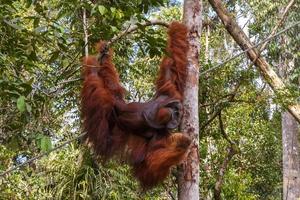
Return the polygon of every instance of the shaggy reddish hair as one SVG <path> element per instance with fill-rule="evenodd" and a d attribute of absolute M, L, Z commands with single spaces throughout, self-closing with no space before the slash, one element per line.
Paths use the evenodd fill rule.
<path fill-rule="evenodd" d="M 156 96 L 148 102 L 144 103 L 135 102 L 127 104 L 124 100 L 124 95 L 125 91 L 120 84 L 118 74 L 112 61 L 112 51 L 106 52 L 107 45 L 104 41 L 97 44 L 97 49 L 100 53 L 100 57 L 93 56 L 89 56 L 83 59 L 83 72 L 84 80 L 81 94 L 82 100 L 82 114 L 84 122 L 84 129 L 87 133 L 86 140 L 101 160 L 105 161 L 113 157 L 121 158 L 125 158 L 132 167 L 134 176 L 139 180 L 143 188 L 150 188 L 162 181 L 168 176 L 171 167 L 180 163 L 183 159 L 187 151 L 191 141 L 187 136 L 181 133 L 171 133 L 171 129 L 177 128 L 180 122 L 182 114 L 182 104 L 183 90 L 186 78 L 188 42 L 187 41 L 187 28 L 182 24 L 178 22 L 172 22 L 169 27 L 169 36 L 167 50 L 168 55 L 164 57 L 161 63 L 159 75 L 156 84 Z"/>

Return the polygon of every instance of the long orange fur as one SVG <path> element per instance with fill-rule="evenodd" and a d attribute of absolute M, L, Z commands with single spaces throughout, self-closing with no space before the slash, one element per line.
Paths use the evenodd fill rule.
<path fill-rule="evenodd" d="M 126 158 L 128 162 L 132 167 L 134 176 L 139 180 L 143 188 L 150 188 L 156 185 L 167 177 L 172 166 L 176 165 L 181 162 L 186 153 L 191 141 L 187 136 L 181 133 L 174 133 L 173 135 L 165 125 L 172 119 L 173 107 L 164 107 L 169 102 L 177 104 L 181 104 L 186 76 L 188 43 L 187 40 L 187 30 L 185 26 L 178 22 L 172 22 L 169 27 L 169 37 L 167 49 L 168 55 L 164 57 L 161 63 L 159 75 L 156 85 L 156 93 L 155 98 L 148 102 L 144 103 L 135 102 L 127 104 L 124 100 L 124 89 L 120 84 L 118 74 L 112 62 L 112 52 L 110 51 L 102 57 L 101 65 L 96 56 L 89 56 L 83 59 L 83 69 L 84 81 L 81 95 L 82 97 L 82 115 L 84 122 L 84 129 L 87 133 L 86 140 L 88 144 L 92 147 L 95 153 L 104 161 L 113 157 Z M 145 114 L 152 110 L 157 111 L 154 115 L 153 122 L 145 119 Z M 105 42 L 100 42 L 97 46 L 97 51 L 102 52 L 105 47 Z M 160 126 L 153 126 L 158 123 Z"/>

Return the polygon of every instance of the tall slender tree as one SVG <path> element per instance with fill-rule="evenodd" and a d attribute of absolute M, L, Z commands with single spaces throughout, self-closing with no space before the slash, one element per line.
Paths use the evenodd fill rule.
<path fill-rule="evenodd" d="M 286 111 L 281 114 L 282 136 L 282 148 L 283 170 L 283 199 L 285 200 L 300 199 L 300 151 L 299 136 L 300 132 L 298 123 L 295 119 L 289 112 Z M 278 70 L 280 74 L 282 79 L 288 81 L 289 71 L 291 71 L 291 68 L 294 68 L 294 62 L 288 59 L 285 52 L 281 52 L 279 60 L 279 70 Z M 281 45 L 285 46 L 288 39 L 285 35 L 281 37 Z"/>
<path fill-rule="evenodd" d="M 178 185 L 179 187 L 178 196 L 180 200 L 199 200 L 199 157 L 198 148 L 199 144 L 198 140 L 199 132 L 198 104 L 198 96 L 199 68 L 199 59 L 200 43 L 199 39 L 201 34 L 202 24 L 201 16 L 202 16 L 202 0 L 184 0 L 184 8 L 183 21 L 188 28 L 189 51 L 188 56 L 188 77 L 185 90 L 184 101 L 184 105 L 185 111 L 183 119 L 181 126 L 181 130 L 189 135 L 193 139 L 193 143 L 190 151 L 188 155 L 185 163 L 181 167 L 178 179 Z"/>

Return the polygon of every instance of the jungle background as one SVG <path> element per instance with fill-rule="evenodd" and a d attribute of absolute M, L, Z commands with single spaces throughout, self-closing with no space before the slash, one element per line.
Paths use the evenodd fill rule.
<path fill-rule="evenodd" d="M 88 45 L 89 54 L 95 54 L 94 44 L 100 39 L 109 40 L 132 25 L 140 27 L 136 31 L 119 39 L 113 44 L 114 60 L 124 86 L 128 92 L 126 97 L 127 101 L 147 101 L 154 93 L 154 83 L 161 58 L 164 54 L 166 42 L 166 28 L 161 26 L 142 26 L 143 23 L 153 19 L 168 22 L 182 19 L 182 1 L 170 0 L 112 0 L 90 0 L 47 0 L 43 1 L 27 0 L 14 1 L 0 0 L 0 173 L 31 158 L 46 152 L 82 133 L 80 112 L 81 67 L 80 60 L 85 54 L 85 39 L 88 35 Z M 200 132 L 199 142 L 200 172 L 200 194 L 203 199 L 212 199 L 216 183 L 223 178 L 221 196 L 225 199 L 282 199 L 282 150 L 281 115 L 283 108 L 278 104 L 284 99 L 278 99 L 248 59 L 243 55 L 236 58 L 211 71 L 206 71 L 241 51 L 224 27 L 208 3 L 203 1 L 203 21 L 200 56 L 199 106 Z M 166 182 L 152 190 L 143 192 L 131 174 L 128 166 L 115 162 L 110 162 L 103 166 L 96 162 L 92 154 L 79 138 L 58 150 L 48 154 L 21 168 L 0 177 L 0 199 L 176 199 L 177 192 L 176 177 L 176 167 Z M 289 1 L 253 0 L 232 0 L 223 2 L 227 8 L 254 43 L 258 43 L 269 35 Z M 292 95 L 299 98 L 300 55 L 299 50 L 300 46 L 299 25 L 272 40 L 262 53 L 276 72 L 283 58 L 290 66 L 285 81 Z M 287 27 L 300 20 L 299 1 L 295 1 L 280 29 Z M 226 163 L 224 176 L 219 173 Z"/>

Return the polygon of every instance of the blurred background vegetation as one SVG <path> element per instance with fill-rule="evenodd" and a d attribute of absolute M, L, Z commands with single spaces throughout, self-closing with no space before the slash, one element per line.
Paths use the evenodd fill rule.
<path fill-rule="evenodd" d="M 47 0 L 43 1 L 27 0 L 14 1 L 8 0 L 0 0 L 0 172 L 19 164 L 81 134 L 80 107 L 81 72 L 80 60 L 84 55 L 84 46 L 83 13 L 86 11 L 89 53 L 94 53 L 94 43 L 101 39 L 108 40 L 132 25 L 139 24 L 151 19 L 158 19 L 167 22 L 181 19 L 182 11 L 182 2 L 173 0 L 115 0 L 111 1 L 103 0 Z M 241 56 L 216 70 L 201 74 L 199 83 L 200 151 L 200 186 L 202 199 L 211 199 L 222 163 L 231 150 L 234 150 L 224 178 L 222 197 L 226 199 L 282 199 L 282 151 L 280 114 L 282 110 L 271 90 L 260 77 L 258 72 L 245 57 Z M 98 165 L 90 151 L 78 139 L 65 147 L 5 176 L 0 178 L 0 199 L 168 199 L 177 198 L 176 171 L 160 186 L 146 193 L 140 190 L 138 184 L 131 176 L 128 166 L 113 162 L 108 163 L 104 166 Z M 166 43 L 166 31 L 164 27 L 148 25 L 114 43 L 115 62 L 123 84 L 128 91 L 127 96 L 128 101 L 145 101 L 154 94 L 153 87 L 158 68 Z M 225 2 L 227 7 L 255 44 L 268 36 L 278 20 L 280 9 L 286 7 L 287 1 L 234 0 Z M 201 39 L 200 72 L 205 71 L 239 52 L 239 48 L 228 34 L 208 3 L 203 1 L 203 26 Z M 300 40 L 298 26 L 285 34 L 289 41 L 284 44 L 280 44 L 280 37 L 272 40 L 263 54 L 273 66 L 278 66 L 280 57 L 283 53 L 299 67 L 300 57 L 299 50 Z M 290 70 L 287 82 L 293 95 L 299 96 L 299 81 L 300 67 Z M 282 29 L 300 20 L 299 4 L 290 10 Z"/>

